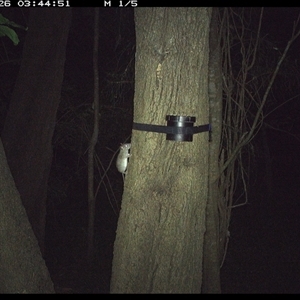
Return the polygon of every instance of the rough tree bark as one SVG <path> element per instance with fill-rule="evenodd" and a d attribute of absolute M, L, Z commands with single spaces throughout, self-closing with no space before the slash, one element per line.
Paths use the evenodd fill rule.
<path fill-rule="evenodd" d="M 208 133 L 195 134 L 192 142 L 181 142 L 167 141 L 165 134 L 139 131 L 134 130 L 132 136 L 132 151 L 125 183 L 122 205 L 114 248 L 114 253 L 111 286 L 111 293 L 197 293 L 201 291 L 202 276 L 203 244 L 205 228 L 205 215 L 208 190 Z M 211 9 L 207 8 L 140 8 L 135 11 L 136 33 L 136 62 L 134 110 L 134 122 L 149 124 L 166 125 L 166 115 L 196 116 L 196 125 L 208 124 L 208 44 Z"/>
<path fill-rule="evenodd" d="M 222 194 L 219 187 L 220 169 L 219 163 L 221 135 L 222 129 L 222 72 L 221 55 L 220 42 L 218 30 L 218 8 L 213 8 L 210 32 L 210 36 L 209 75 L 209 106 L 210 122 L 212 126 L 211 140 L 209 146 L 209 193 L 206 216 L 206 228 L 204 248 L 203 273 L 203 280 L 202 293 L 221 293 L 220 276 L 220 267 L 223 251 L 220 250 L 220 238 L 222 238 L 219 233 L 222 221 L 222 216 L 220 213 L 220 205 L 222 202 Z"/>
<path fill-rule="evenodd" d="M 52 149 L 51 142 L 53 134 L 57 109 L 59 104 L 63 77 L 66 45 L 71 18 L 71 10 L 63 8 L 32 8 L 30 14 L 28 32 L 24 46 L 21 66 L 2 133 L 2 139 L 8 162 L 18 190 L 29 219 L 42 251 L 44 250 L 44 237 L 46 210 L 47 184 L 52 157 Z"/>

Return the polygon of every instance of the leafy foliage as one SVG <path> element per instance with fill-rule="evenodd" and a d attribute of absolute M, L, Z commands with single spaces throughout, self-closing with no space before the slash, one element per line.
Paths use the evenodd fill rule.
<path fill-rule="evenodd" d="M 28 29 L 24 27 L 15 23 L 12 21 L 10 21 L 1 14 L 0 15 L 0 37 L 6 36 L 15 44 L 13 45 L 18 45 L 19 41 L 18 35 L 17 34 L 14 29 L 10 28 L 11 27 L 20 28 L 26 30 Z"/>

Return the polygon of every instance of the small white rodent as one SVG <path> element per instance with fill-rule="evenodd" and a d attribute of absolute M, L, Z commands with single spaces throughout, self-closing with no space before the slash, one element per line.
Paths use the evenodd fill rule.
<path fill-rule="evenodd" d="M 116 166 L 119 172 L 122 173 L 124 179 L 124 174 L 126 174 L 126 172 L 128 164 L 128 159 L 130 156 L 129 149 L 131 148 L 131 144 L 129 143 L 125 143 L 127 144 L 121 144 L 119 153 L 117 157 L 116 164 Z"/>

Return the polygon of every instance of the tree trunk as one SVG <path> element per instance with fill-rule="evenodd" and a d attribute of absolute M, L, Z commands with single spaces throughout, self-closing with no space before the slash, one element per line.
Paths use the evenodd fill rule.
<path fill-rule="evenodd" d="M 203 243 L 205 228 L 205 215 L 208 190 L 208 133 L 201 133 L 193 136 L 193 142 L 182 142 L 168 141 L 165 134 L 140 131 L 132 131 L 132 150 L 125 182 L 122 207 L 119 219 L 114 251 L 111 286 L 111 293 L 197 293 L 201 291 L 202 277 Z M 207 8 L 140 8 L 135 11 L 136 33 L 136 62 L 134 110 L 134 122 L 147 124 L 166 125 L 165 119 L 167 115 L 196 116 L 196 125 L 208 124 L 208 44 L 211 9 Z"/>
<path fill-rule="evenodd" d="M 52 282 L 31 227 L 28 221 L 25 210 L 21 203 L 20 196 L 16 188 L 5 157 L 2 141 L 0 139 L 0 232 L 0 293 L 55 293 Z"/>
<path fill-rule="evenodd" d="M 209 146 L 209 193 L 206 218 L 206 228 L 204 248 L 203 275 L 203 280 L 202 293 L 221 293 L 220 278 L 220 266 L 221 262 L 220 253 L 220 237 L 219 233 L 220 227 L 220 223 L 221 210 L 219 215 L 220 204 L 222 201 L 222 194 L 219 187 L 220 168 L 219 163 L 221 134 L 222 130 L 222 77 L 221 52 L 219 40 L 218 19 L 218 8 L 213 9 L 210 32 L 210 37 L 209 76 L 209 84 L 210 122 L 212 126 L 211 140 Z"/>
<path fill-rule="evenodd" d="M 29 27 L 23 51 L 22 62 L 2 134 L 2 139 L 9 165 L 18 190 L 29 219 L 42 251 L 44 247 L 44 237 L 46 210 L 47 184 L 52 157 L 52 149 L 51 142 L 55 125 L 55 118 L 60 98 L 63 76 L 66 44 L 71 17 L 71 10 L 63 8 L 32 8 L 30 14 Z"/>

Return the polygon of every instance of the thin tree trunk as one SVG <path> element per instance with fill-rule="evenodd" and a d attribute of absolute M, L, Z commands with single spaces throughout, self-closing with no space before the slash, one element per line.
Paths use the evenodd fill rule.
<path fill-rule="evenodd" d="M 95 202 L 94 179 L 94 159 L 95 147 L 97 143 L 98 139 L 99 127 L 99 82 L 98 59 L 99 37 L 99 8 L 95 8 L 94 35 L 93 63 L 94 75 L 94 124 L 93 133 L 90 141 L 88 155 L 88 205 L 89 209 L 88 236 L 88 250 L 87 255 L 89 263 L 91 263 L 93 255 L 94 247 L 94 231 L 95 209 Z"/>
<path fill-rule="evenodd" d="M 221 293 L 220 278 L 220 266 L 221 262 L 220 257 L 220 237 L 219 232 L 221 223 L 219 219 L 222 211 L 219 211 L 219 203 L 223 201 L 219 186 L 220 167 L 219 164 L 220 144 L 222 127 L 222 76 L 221 53 L 219 41 L 218 24 L 218 12 L 217 8 L 213 9 L 210 33 L 210 46 L 209 69 L 209 86 L 210 116 L 210 122 L 212 125 L 212 129 L 209 156 L 209 193 L 206 216 L 206 230 L 204 248 L 203 273 L 203 282 L 202 293 Z"/>

